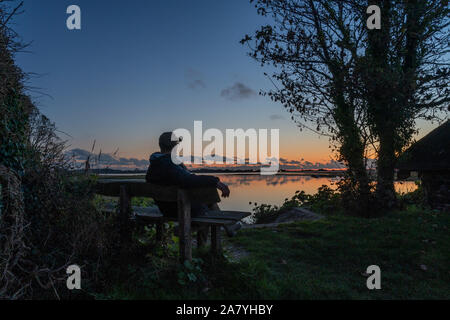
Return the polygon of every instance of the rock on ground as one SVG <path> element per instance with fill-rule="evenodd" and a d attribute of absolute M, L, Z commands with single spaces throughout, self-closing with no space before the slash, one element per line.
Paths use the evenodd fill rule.
<path fill-rule="evenodd" d="M 283 213 L 275 220 L 275 223 L 291 222 L 305 220 L 318 220 L 323 218 L 323 216 L 315 213 L 311 211 L 304 208 L 293 208 Z"/>
<path fill-rule="evenodd" d="M 303 208 L 293 208 L 283 213 L 278 216 L 274 223 L 245 225 L 244 224 L 243 228 L 259 228 L 276 227 L 281 224 L 285 224 L 294 222 L 298 221 L 313 220 L 318 220 L 324 218 L 324 216 L 313 212 L 307 209 Z"/>

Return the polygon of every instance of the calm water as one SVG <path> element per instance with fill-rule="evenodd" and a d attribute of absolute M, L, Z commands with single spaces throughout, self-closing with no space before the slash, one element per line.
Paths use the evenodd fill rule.
<path fill-rule="evenodd" d="M 339 178 L 329 177 L 319 177 L 315 178 L 310 176 L 286 175 L 267 176 L 255 175 L 248 175 L 244 174 L 240 175 L 219 174 L 220 180 L 230 186 L 231 194 L 229 198 L 225 199 L 219 204 L 222 209 L 227 210 L 235 210 L 250 211 L 253 206 L 248 202 L 263 204 L 281 205 L 285 198 L 289 198 L 293 196 L 297 190 L 303 190 L 308 194 L 312 194 L 316 192 L 320 186 L 326 185 L 334 189 Z M 396 189 L 400 192 L 410 192 L 416 189 L 414 181 L 396 182 Z"/>
<path fill-rule="evenodd" d="M 291 198 L 297 190 L 302 190 L 309 194 L 314 194 L 320 186 L 327 185 L 332 188 L 336 188 L 336 182 L 341 178 L 335 177 L 317 177 L 294 175 L 286 175 L 264 176 L 257 174 L 215 174 L 225 183 L 230 186 L 231 194 L 229 198 L 223 199 L 219 205 L 223 210 L 252 211 L 253 206 L 249 202 L 260 204 L 268 204 L 280 206 L 286 198 Z M 413 181 L 396 182 L 396 188 L 398 192 L 404 193 L 413 191 L 417 188 Z M 144 178 L 142 174 L 126 174 L 125 177 L 136 178 Z M 124 176 L 125 175 L 104 175 L 110 177 Z"/>

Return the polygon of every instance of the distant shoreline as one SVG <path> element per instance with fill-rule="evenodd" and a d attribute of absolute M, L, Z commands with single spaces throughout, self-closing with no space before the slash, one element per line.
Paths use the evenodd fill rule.
<path fill-rule="evenodd" d="M 334 170 L 318 169 L 316 170 L 281 170 L 275 174 L 279 176 L 282 175 L 322 177 L 334 177 L 343 176 L 347 170 Z M 192 173 L 200 174 L 239 175 L 259 175 L 261 174 L 259 170 L 231 170 L 199 169 L 195 170 L 191 170 Z M 95 169 L 90 171 L 101 176 L 125 176 L 129 175 L 138 176 L 145 176 L 146 171 L 134 170 L 124 171 L 120 170 L 106 169 Z"/>

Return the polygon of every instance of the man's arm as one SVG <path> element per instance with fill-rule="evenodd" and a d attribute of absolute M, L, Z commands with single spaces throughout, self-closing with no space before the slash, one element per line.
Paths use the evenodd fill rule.
<path fill-rule="evenodd" d="M 220 181 L 220 179 L 214 176 L 204 175 L 196 175 L 181 167 L 173 164 L 171 164 L 169 170 L 166 171 L 169 173 L 169 179 L 179 186 L 183 188 L 188 188 L 211 187 L 217 187 L 217 185 Z"/>
<path fill-rule="evenodd" d="M 218 182 L 216 187 L 222 192 L 222 197 L 227 198 L 225 197 L 229 197 L 230 193 L 229 187 L 225 184 L 219 181 L 220 182 Z"/>
<path fill-rule="evenodd" d="M 229 197 L 230 193 L 228 186 L 221 182 L 219 178 L 214 176 L 206 175 L 196 175 L 188 171 L 185 166 L 177 166 L 172 164 L 170 172 L 171 172 L 171 179 L 178 185 L 184 188 L 213 187 L 218 189 L 222 192 L 222 197 Z"/>

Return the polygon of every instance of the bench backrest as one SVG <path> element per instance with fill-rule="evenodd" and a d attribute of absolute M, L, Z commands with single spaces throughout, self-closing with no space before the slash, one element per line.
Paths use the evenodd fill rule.
<path fill-rule="evenodd" d="M 143 180 L 133 179 L 135 180 L 116 179 L 118 180 L 110 179 L 99 180 L 97 186 L 96 193 L 102 195 L 116 197 L 120 197 L 121 187 L 126 187 L 128 195 L 131 197 L 148 197 L 158 201 L 171 202 L 177 202 L 180 188 L 173 186 L 163 186 L 147 183 Z M 220 198 L 216 189 L 214 188 L 197 188 L 185 190 L 190 200 L 203 203 L 208 205 L 220 202 Z"/>

